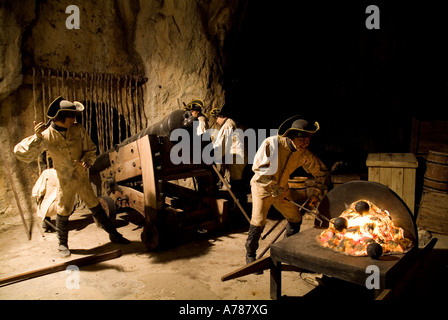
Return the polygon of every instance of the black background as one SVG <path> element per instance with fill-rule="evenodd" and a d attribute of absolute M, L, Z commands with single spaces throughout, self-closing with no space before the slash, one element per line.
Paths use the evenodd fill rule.
<path fill-rule="evenodd" d="M 352 1 L 312 2 L 275 1 L 257 0 L 250 3 L 245 20 L 234 41 L 227 44 L 227 56 L 224 82 L 227 95 L 225 107 L 232 117 L 248 128 L 277 128 L 287 118 L 296 114 L 305 114 L 320 122 L 321 130 L 313 139 L 310 148 L 320 156 L 329 167 L 337 160 L 349 161 L 354 171 L 365 169 L 365 160 L 368 152 L 409 152 L 413 117 L 421 119 L 441 119 L 446 117 L 448 75 L 447 70 L 448 12 L 442 2 L 411 2 L 399 1 L 377 2 Z M 380 11 L 380 30 L 367 30 L 365 23 L 370 14 L 366 13 L 367 5 L 377 5 Z"/>

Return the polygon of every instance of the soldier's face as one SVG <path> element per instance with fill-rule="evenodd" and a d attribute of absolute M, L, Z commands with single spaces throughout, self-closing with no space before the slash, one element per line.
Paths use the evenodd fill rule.
<path fill-rule="evenodd" d="M 216 122 L 220 125 L 222 125 L 224 123 L 225 117 L 219 116 L 218 116 L 216 120 Z"/>
<path fill-rule="evenodd" d="M 296 149 L 299 150 L 304 150 L 309 146 L 311 137 L 297 137 L 293 139 L 293 143 Z"/>
<path fill-rule="evenodd" d="M 76 122 L 76 117 L 66 117 L 64 122 L 62 123 L 56 123 L 60 126 L 68 129 Z"/>

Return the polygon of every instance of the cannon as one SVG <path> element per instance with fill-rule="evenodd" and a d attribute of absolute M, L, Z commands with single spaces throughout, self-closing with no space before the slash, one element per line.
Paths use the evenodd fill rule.
<path fill-rule="evenodd" d="M 174 129 L 181 128 L 192 130 L 192 122 L 196 119 L 183 110 L 176 110 L 157 123 L 118 144 L 113 148 L 98 156 L 90 171 L 92 182 L 96 185 L 101 202 L 111 217 L 118 208 L 131 208 L 143 215 L 145 223 L 140 237 L 149 250 L 155 250 L 169 244 L 186 232 L 191 231 L 215 229 L 224 225 L 227 217 L 227 200 L 219 198 L 219 192 L 216 187 L 216 182 L 211 168 L 204 164 L 182 164 L 174 165 L 170 158 L 170 151 L 177 142 L 170 141 L 170 134 Z M 178 181 L 184 181 L 188 178 L 192 178 L 194 188 L 180 185 Z"/>

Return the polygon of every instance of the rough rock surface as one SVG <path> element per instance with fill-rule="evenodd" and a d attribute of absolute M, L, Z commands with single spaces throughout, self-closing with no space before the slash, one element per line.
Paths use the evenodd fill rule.
<path fill-rule="evenodd" d="M 34 109 L 34 101 L 41 102 L 41 97 L 32 91 L 32 68 L 48 68 L 68 71 L 139 75 L 148 79 L 143 89 L 144 111 L 149 125 L 156 122 L 185 103 L 198 98 L 205 102 L 207 112 L 214 106 L 222 106 L 225 101 L 225 92 L 222 85 L 222 71 L 225 60 L 225 47 L 228 35 L 240 17 L 242 4 L 237 0 L 228 1 L 178 0 L 131 1 L 123 0 L 96 0 L 79 3 L 80 29 L 66 29 L 66 21 L 70 14 L 65 11 L 72 2 L 64 0 L 53 0 L 42 2 L 27 0 L 18 2 L 1 0 L 0 7 L 0 113 L 1 145 L 13 173 L 20 199 L 26 212 L 33 210 L 33 204 L 29 197 L 32 186 L 38 175 L 37 163 L 28 164 L 17 162 L 11 151 L 16 143 L 33 133 L 32 120 L 40 119 L 43 115 Z M 16 204 L 3 165 L 0 174 L 0 224 L 12 220 L 20 223 Z"/>

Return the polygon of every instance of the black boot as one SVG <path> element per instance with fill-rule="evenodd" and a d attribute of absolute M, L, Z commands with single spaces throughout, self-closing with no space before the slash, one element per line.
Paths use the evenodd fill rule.
<path fill-rule="evenodd" d="M 290 237 L 291 236 L 299 232 L 301 227 L 302 222 L 301 221 L 297 223 L 288 222 L 286 226 L 286 230 L 284 238 Z"/>
<path fill-rule="evenodd" d="M 68 246 L 68 226 L 69 216 L 64 216 L 58 215 L 57 214 L 56 219 L 57 237 L 59 241 L 59 247 L 58 249 L 61 257 L 66 257 L 70 256 L 70 252 Z"/>
<path fill-rule="evenodd" d="M 264 228 L 265 227 L 260 227 L 252 225 L 250 225 L 248 233 L 248 237 L 245 245 L 246 249 L 246 263 L 248 264 L 254 262 L 256 259 L 256 252 L 259 246 L 259 240 Z"/>
<path fill-rule="evenodd" d="M 90 209 L 93 215 L 97 221 L 101 228 L 103 228 L 109 235 L 110 240 L 115 243 L 125 244 L 129 244 L 131 242 L 130 241 L 123 237 L 116 229 L 112 222 L 108 217 L 101 204 L 99 204 L 95 207 Z"/>

